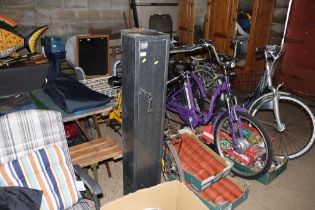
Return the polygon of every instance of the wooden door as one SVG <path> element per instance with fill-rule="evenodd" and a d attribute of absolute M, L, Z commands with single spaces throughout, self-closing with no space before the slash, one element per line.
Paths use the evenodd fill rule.
<path fill-rule="evenodd" d="M 218 52 L 219 52 L 231 55 L 232 51 L 230 47 L 230 43 L 233 38 L 235 34 L 236 19 L 237 17 L 238 0 L 207 0 L 207 8 L 205 26 L 205 38 L 213 41 Z"/>
<path fill-rule="evenodd" d="M 287 33 L 285 37 L 286 50 L 285 50 L 282 62 L 279 69 L 280 75 L 277 83 L 284 83 L 284 87 L 299 93 L 313 97 L 315 97 L 315 86 L 313 82 L 315 81 L 315 51 L 314 53 L 315 45 L 315 0 L 299 0 L 297 1 L 292 1 L 291 10 L 287 29 Z"/>
<path fill-rule="evenodd" d="M 194 26 L 195 10 L 194 5 L 195 7 L 195 1 L 193 0 L 179 0 L 178 9 L 178 19 L 177 17 L 178 23 L 177 31 L 179 38 L 179 43 L 182 44 L 193 44 L 194 40 Z"/>
<path fill-rule="evenodd" d="M 246 58 L 244 66 L 237 66 L 237 77 L 235 81 L 234 80 L 234 85 L 239 89 L 246 92 L 253 90 L 261 76 L 264 69 L 264 59 L 257 59 L 255 52 L 256 48 L 264 45 L 268 44 L 270 31 L 272 20 L 275 0 L 253 0 L 251 27 L 249 35 L 249 39 Z"/>
<path fill-rule="evenodd" d="M 251 27 L 246 59 L 245 66 L 245 72 L 262 72 L 264 67 L 263 60 L 257 60 L 255 53 L 256 48 L 264 45 L 268 44 L 271 25 L 272 21 L 274 5 L 275 5 L 275 0 L 254 0 L 253 6 L 252 13 Z"/>

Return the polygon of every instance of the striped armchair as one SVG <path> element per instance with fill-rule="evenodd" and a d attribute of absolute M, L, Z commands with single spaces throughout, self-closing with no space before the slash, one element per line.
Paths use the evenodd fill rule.
<path fill-rule="evenodd" d="M 102 190 L 100 186 L 89 177 L 86 172 L 77 165 L 73 166 L 70 157 L 65 134 L 61 115 L 59 112 L 44 110 L 27 110 L 13 113 L 0 117 L 0 164 L 4 164 L 24 156 L 41 148 L 55 144 L 62 148 L 65 155 L 65 161 L 73 178 L 78 177 L 83 181 L 92 194 L 96 209 L 100 209 L 100 204 L 98 196 L 102 194 Z M 79 197 L 78 202 L 68 209 L 83 210 L 90 208 L 78 192 Z"/>

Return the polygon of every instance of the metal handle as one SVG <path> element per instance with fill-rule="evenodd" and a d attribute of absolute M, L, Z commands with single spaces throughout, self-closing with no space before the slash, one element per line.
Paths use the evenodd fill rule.
<path fill-rule="evenodd" d="M 147 111 L 148 113 L 152 113 L 153 111 L 153 98 L 151 94 L 152 93 L 149 93 L 148 98 L 148 107 Z"/>
<path fill-rule="evenodd" d="M 152 113 L 153 111 L 153 98 L 152 93 L 147 91 L 142 88 L 141 88 L 139 93 L 144 95 L 147 96 L 148 100 L 147 113 Z"/>

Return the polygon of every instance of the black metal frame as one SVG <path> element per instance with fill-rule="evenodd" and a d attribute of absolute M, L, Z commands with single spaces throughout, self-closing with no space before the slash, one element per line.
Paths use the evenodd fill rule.
<path fill-rule="evenodd" d="M 88 175 L 86 171 L 82 169 L 79 165 L 73 165 L 74 170 L 76 175 L 81 179 L 90 192 L 95 205 L 95 209 L 98 210 L 100 210 L 100 201 L 98 197 L 103 194 L 103 192 L 101 186 L 94 180 Z"/>

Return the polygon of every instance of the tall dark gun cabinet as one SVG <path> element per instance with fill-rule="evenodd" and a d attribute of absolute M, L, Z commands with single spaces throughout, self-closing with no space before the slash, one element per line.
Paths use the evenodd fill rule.
<path fill-rule="evenodd" d="M 123 88 L 123 99 L 122 109 L 123 121 L 122 125 L 123 133 L 123 144 L 124 152 L 123 165 L 124 195 L 142 188 L 149 187 L 160 183 L 161 170 L 161 149 L 164 125 L 164 115 L 165 109 L 167 72 L 169 49 L 169 35 L 152 30 L 138 29 L 122 30 L 122 54 L 123 76 L 122 80 Z"/>

